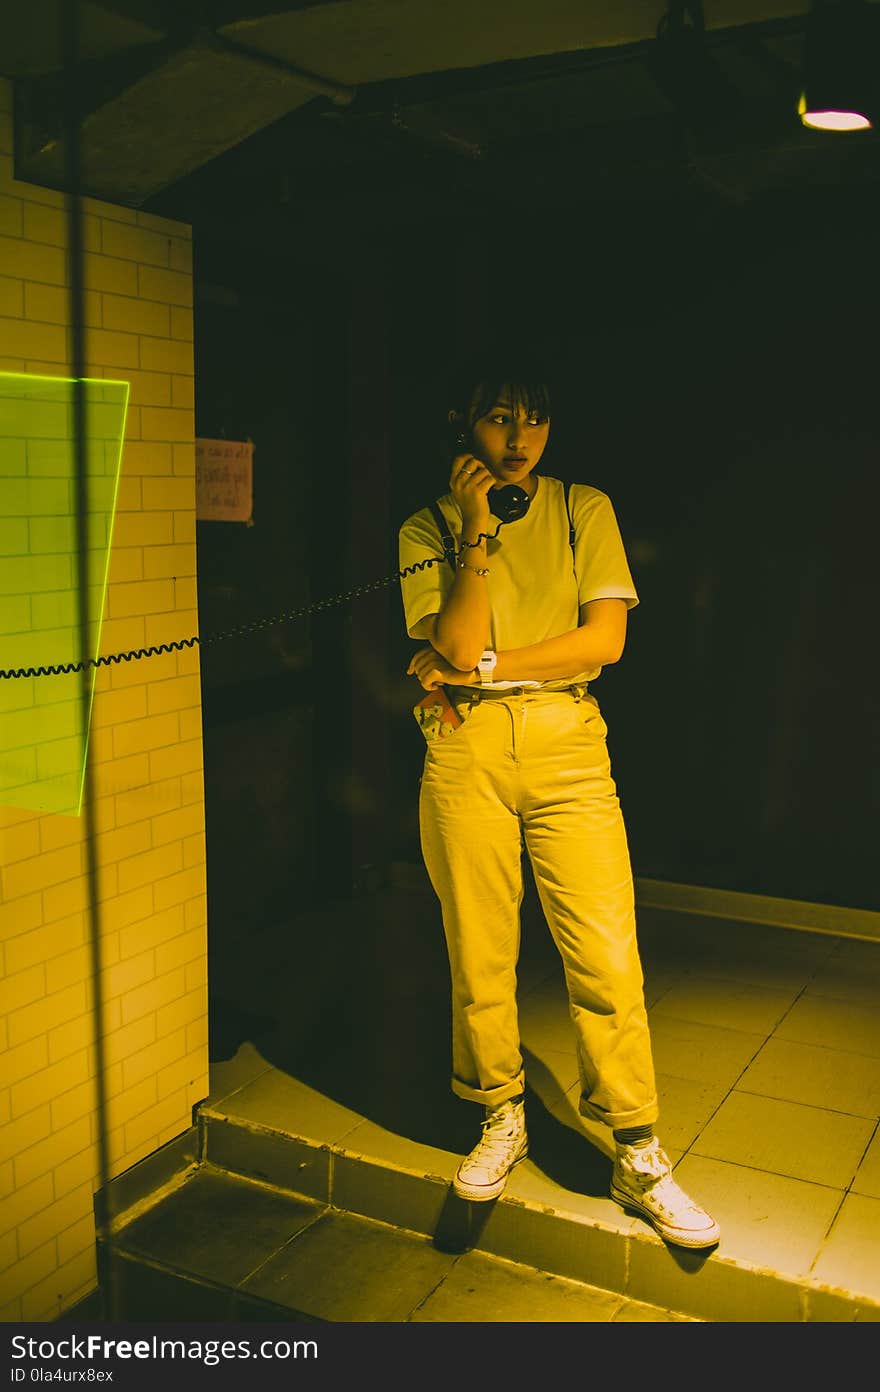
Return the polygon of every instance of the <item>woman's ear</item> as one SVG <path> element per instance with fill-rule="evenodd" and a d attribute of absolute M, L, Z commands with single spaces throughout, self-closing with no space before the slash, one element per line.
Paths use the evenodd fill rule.
<path fill-rule="evenodd" d="M 471 436 L 462 413 L 451 408 L 448 412 L 449 434 L 450 445 L 454 453 L 467 448 Z"/>

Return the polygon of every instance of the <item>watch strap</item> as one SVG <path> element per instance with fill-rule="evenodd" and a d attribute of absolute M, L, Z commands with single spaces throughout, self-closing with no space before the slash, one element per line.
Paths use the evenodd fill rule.
<path fill-rule="evenodd" d="M 480 677 L 481 683 L 485 683 L 488 679 L 490 682 L 497 662 L 497 654 L 492 649 L 487 649 L 483 653 L 478 662 L 477 667 Z"/>

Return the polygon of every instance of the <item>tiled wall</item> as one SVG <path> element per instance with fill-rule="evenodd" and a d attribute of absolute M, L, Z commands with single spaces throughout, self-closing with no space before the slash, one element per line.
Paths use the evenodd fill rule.
<path fill-rule="evenodd" d="M 203 759 L 198 648 L 98 668 L 88 755 L 94 769 L 111 1171 L 119 1173 L 191 1125 L 192 1107 L 208 1093 L 206 904 Z M 0 806 L 0 1216 L 0 1320 L 50 1320 L 95 1287 L 93 1193 L 99 1178 L 84 818 L 46 814 Z M 191 243 L 189 227 L 125 208 L 85 199 L 87 375 L 129 380 L 131 389 L 100 652 L 124 651 L 197 635 Z M 12 178 L 12 88 L 0 79 L 0 370 L 64 377 L 71 372 L 64 197 Z"/>

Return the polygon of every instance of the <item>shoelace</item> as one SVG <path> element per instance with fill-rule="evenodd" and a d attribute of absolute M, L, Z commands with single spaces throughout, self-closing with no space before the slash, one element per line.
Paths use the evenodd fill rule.
<path fill-rule="evenodd" d="M 658 1181 L 670 1173 L 671 1167 L 669 1159 L 656 1141 L 654 1144 L 637 1150 L 638 1163 L 631 1161 L 633 1172 L 638 1176 L 651 1177 Z"/>
<path fill-rule="evenodd" d="M 633 1173 L 640 1179 L 651 1179 L 655 1181 L 650 1187 L 652 1200 L 666 1217 L 674 1217 L 685 1211 L 700 1216 L 703 1212 L 697 1204 L 687 1196 L 672 1176 L 670 1162 L 664 1151 L 656 1144 L 639 1150 L 639 1166 L 633 1166 Z"/>
<path fill-rule="evenodd" d="M 504 1111 L 500 1110 L 485 1117 L 481 1124 L 483 1133 L 471 1160 L 476 1160 L 479 1152 L 479 1159 L 495 1158 L 506 1160 L 509 1153 L 516 1147 L 520 1138 L 513 1111 Z"/>
<path fill-rule="evenodd" d="M 686 1214 L 703 1216 L 703 1210 L 686 1195 L 670 1174 L 660 1179 L 651 1189 L 651 1199 L 667 1218 L 679 1218 Z"/>

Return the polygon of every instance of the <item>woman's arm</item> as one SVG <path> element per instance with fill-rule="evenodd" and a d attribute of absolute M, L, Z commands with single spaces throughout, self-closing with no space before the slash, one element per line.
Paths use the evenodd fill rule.
<path fill-rule="evenodd" d="M 431 641 L 434 647 L 456 667 L 470 670 L 485 649 L 490 626 L 490 604 L 486 577 L 477 574 L 475 568 L 487 568 L 487 542 L 485 538 L 477 545 L 469 546 L 464 554 L 468 566 L 463 568 L 456 565 L 454 580 L 437 616 Z M 488 530 L 488 513 L 486 527 L 481 530 L 481 523 L 464 519 L 462 533 L 462 542 L 473 542 Z"/>
<path fill-rule="evenodd" d="M 499 681 L 538 680 L 576 676 L 586 669 L 613 664 L 622 656 L 626 635 L 627 607 L 623 599 L 600 599 L 581 606 L 582 622 L 579 627 L 566 633 L 520 649 L 499 651 L 493 677 Z M 459 686 L 481 685 L 478 669 L 456 669 L 434 645 L 418 650 L 411 660 L 407 672 L 416 675 L 427 689 L 446 682 Z"/>
<path fill-rule="evenodd" d="M 499 651 L 493 675 L 494 680 L 544 680 L 577 675 L 584 670 L 616 663 L 624 651 L 627 620 L 627 607 L 624 599 L 598 599 L 581 606 L 582 622 L 576 629 L 524 648 Z"/>

